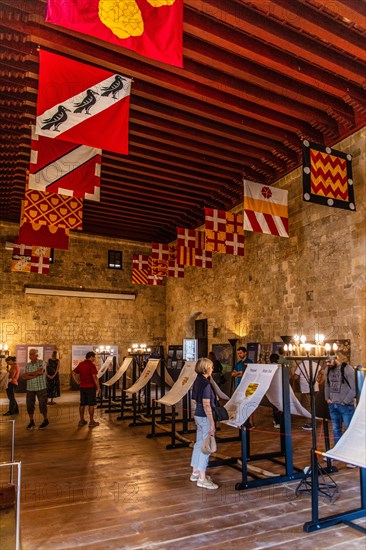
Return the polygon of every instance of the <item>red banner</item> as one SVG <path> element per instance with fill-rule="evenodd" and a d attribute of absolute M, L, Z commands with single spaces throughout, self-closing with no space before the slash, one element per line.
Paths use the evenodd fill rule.
<path fill-rule="evenodd" d="M 99 39 L 135 51 L 144 56 L 182 68 L 183 4 L 183 0 L 121 0 L 117 2 L 113 0 L 48 0 L 46 21 Z"/>
<path fill-rule="evenodd" d="M 61 140 L 124 154 L 128 154 L 128 124 L 131 80 L 119 74 L 78 62 L 62 56 L 41 50 L 40 55 L 39 83 L 37 103 L 37 111 L 36 134 L 53 139 Z"/>
<path fill-rule="evenodd" d="M 94 148 L 36 135 L 34 126 L 32 126 L 32 143 L 30 168 L 28 182 L 28 188 L 32 189 L 96 201 L 100 201 L 100 185 L 101 149 Z"/>

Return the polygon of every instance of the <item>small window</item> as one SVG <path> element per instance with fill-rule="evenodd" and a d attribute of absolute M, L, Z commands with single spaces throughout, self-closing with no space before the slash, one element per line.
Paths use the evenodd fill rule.
<path fill-rule="evenodd" d="M 109 250 L 108 253 L 108 268 L 113 269 L 122 269 L 122 253 L 121 251 L 117 251 Z"/>

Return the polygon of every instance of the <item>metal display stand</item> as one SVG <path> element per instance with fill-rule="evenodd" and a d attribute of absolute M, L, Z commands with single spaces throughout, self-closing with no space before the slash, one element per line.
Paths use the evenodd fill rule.
<path fill-rule="evenodd" d="M 312 466 L 313 470 L 311 476 L 312 513 L 312 519 L 304 524 L 303 529 L 306 532 L 312 532 L 338 524 L 343 523 L 359 531 L 366 535 L 366 529 L 361 526 L 354 524 L 353 520 L 366 517 L 366 468 L 360 468 L 360 507 L 349 511 L 321 518 L 319 518 L 319 488 L 318 475 L 316 443 L 316 433 L 313 442 L 313 448 L 311 452 Z M 360 396 L 362 386 L 364 382 L 364 373 L 366 370 L 360 366 L 358 366 L 355 374 L 356 378 L 357 402 Z M 312 390 L 312 420 L 315 420 L 314 390 Z M 312 364 L 310 361 L 310 374 Z"/>
<path fill-rule="evenodd" d="M 190 429 L 188 424 L 192 421 L 190 391 L 182 398 L 182 414 L 181 418 L 177 418 L 178 414 L 176 411 L 176 405 L 172 405 L 172 411 L 170 415 L 170 421 L 165 418 L 158 423 L 156 421 L 155 405 L 156 401 L 153 400 L 151 429 L 151 433 L 146 436 L 148 438 L 163 437 L 161 436 L 171 437 L 171 443 L 166 445 L 166 449 L 174 449 L 178 448 L 189 447 L 190 442 L 182 440 L 181 436 L 184 434 L 195 433 L 196 429 Z M 163 427 L 164 431 L 158 432 L 155 430 L 168 422 L 171 425 L 170 430 Z M 182 423 L 181 429 L 177 430 L 177 424 Z"/>
<path fill-rule="evenodd" d="M 305 492 L 310 492 L 313 496 L 313 492 L 317 492 L 326 497 L 332 502 L 335 499 L 339 492 L 338 486 L 329 474 L 329 470 L 331 469 L 331 465 L 327 463 L 328 468 L 323 468 L 318 462 L 317 455 L 315 451 L 317 447 L 316 418 L 314 385 L 319 372 L 320 362 L 330 358 L 327 356 L 302 356 L 288 358 L 294 361 L 309 385 L 310 392 L 311 408 L 312 442 L 312 446 L 310 456 L 310 467 L 307 471 L 304 477 L 296 489 L 295 494 L 298 495 Z M 309 374 L 303 367 L 303 361 L 308 361 L 309 365 Z M 317 363 L 314 372 L 313 363 Z M 328 446 L 329 444 L 329 430 L 328 432 Z M 333 471 L 337 471 L 335 468 Z"/>
<path fill-rule="evenodd" d="M 281 369 L 282 377 L 283 413 L 281 417 L 280 444 L 280 451 L 253 455 L 250 454 L 250 444 L 251 430 L 244 426 L 241 430 L 241 467 L 242 481 L 234 486 L 236 490 L 241 490 L 275 484 L 298 479 L 303 476 L 303 471 L 293 465 L 292 438 L 291 427 L 290 393 L 289 386 L 289 371 L 285 364 L 281 364 Z M 260 478 L 251 471 L 248 471 L 248 464 L 258 460 L 268 460 L 285 467 L 285 475 L 277 475 L 269 476 L 264 479 Z M 286 462 L 277 459 L 280 457 L 284 458 Z M 248 480 L 248 476 L 252 477 L 252 480 Z"/>

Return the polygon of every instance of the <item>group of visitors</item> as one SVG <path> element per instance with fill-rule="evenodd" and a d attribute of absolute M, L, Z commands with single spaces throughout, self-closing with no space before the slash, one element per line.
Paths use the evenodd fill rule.
<path fill-rule="evenodd" d="M 195 367 L 197 375 L 192 388 L 192 397 L 196 405 L 194 416 L 196 427 L 196 441 L 193 449 L 191 462 L 192 472 L 189 480 L 197 483 L 197 486 L 206 489 L 215 489 L 219 487 L 206 473 L 210 455 L 202 450 L 202 446 L 207 437 L 215 435 L 216 428 L 213 411 L 218 402 L 218 398 L 210 381 L 213 373 L 222 375 L 222 365 L 211 351 L 210 358 L 200 358 Z M 348 429 L 354 411 L 354 400 L 356 393 L 354 371 L 348 363 L 342 363 L 335 357 L 326 361 L 324 384 L 325 399 L 328 405 L 333 428 L 334 444 L 341 438 L 343 426 Z M 43 416 L 43 421 L 37 429 L 45 429 L 49 423 L 47 415 L 47 400 L 50 399 L 50 404 L 54 404 L 54 398 L 60 395 L 59 372 L 59 360 L 55 351 L 46 366 L 38 357 L 38 350 L 33 348 L 29 350 L 29 361 L 26 365 L 23 377 L 26 381 L 26 404 L 29 417 L 28 430 L 33 430 L 35 426 L 34 418 L 35 402 L 37 397 L 40 412 Z M 91 351 L 86 354 L 86 358 L 72 372 L 72 376 L 80 388 L 79 427 L 87 425 L 92 428 L 100 424 L 93 419 L 97 392 L 100 393 L 100 388 L 96 365 L 96 354 Z M 18 414 L 19 410 L 14 394 L 19 378 L 20 370 L 16 362 L 16 357 L 11 356 L 6 359 L 9 379 L 7 390 L 9 409 L 4 415 L 6 416 Z M 238 360 L 232 372 L 235 390 L 239 385 L 248 363 L 254 363 L 247 356 L 247 349 L 243 345 L 237 349 Z M 309 374 L 305 365 L 297 368 L 295 374 L 300 380 L 303 405 L 310 410 L 310 397 Z M 271 354 L 270 361 L 279 364 L 286 361 L 283 349 L 279 349 L 279 354 Z M 280 412 L 273 405 L 274 427 L 280 426 Z M 86 406 L 89 413 L 89 424 L 85 417 Z"/>
<path fill-rule="evenodd" d="M 47 400 L 49 399 L 48 404 L 52 405 L 55 404 L 54 397 L 60 397 L 59 360 L 55 350 L 46 365 L 43 361 L 38 359 L 38 353 L 37 349 L 33 348 L 29 350 L 29 361 L 26 365 L 23 377 L 26 381 L 27 401 L 27 410 L 30 417 L 30 422 L 27 429 L 33 429 L 35 425 L 34 420 L 34 409 L 36 396 L 39 402 L 42 415 L 43 414 L 44 420 L 39 429 L 43 429 L 48 425 L 47 414 Z M 20 368 L 17 363 L 15 356 L 8 356 L 6 360 L 8 379 L 6 391 L 9 401 L 9 409 L 3 416 L 17 415 L 20 411 L 14 394 L 19 382 Z"/>
<path fill-rule="evenodd" d="M 44 420 L 37 429 L 44 429 L 49 425 L 47 405 L 55 404 L 54 398 L 60 396 L 59 363 L 56 350 L 51 357 L 46 364 L 38 357 L 38 349 L 32 348 L 29 352 L 29 361 L 26 365 L 23 377 L 26 382 L 26 406 L 29 417 L 28 430 L 33 430 L 35 426 L 34 415 L 36 398 L 38 400 L 39 408 Z M 80 416 L 79 427 L 84 426 L 88 423 L 85 419 L 85 407 L 88 406 L 89 416 L 89 427 L 94 427 L 100 424 L 94 420 L 94 410 L 96 403 L 96 393 L 101 392 L 95 364 L 96 356 L 95 352 L 87 352 L 85 360 L 76 367 L 72 373 L 75 382 L 80 385 Z M 18 383 L 20 372 L 15 356 L 8 356 L 6 360 L 9 380 L 6 389 L 9 402 L 9 409 L 3 416 L 15 415 L 19 413 L 19 408 L 14 393 Z"/>
<path fill-rule="evenodd" d="M 195 368 L 197 376 L 192 388 L 192 398 L 196 404 L 194 419 L 196 426 L 196 439 L 192 454 L 191 462 L 192 472 L 189 480 L 197 483 L 197 486 L 206 489 L 218 489 L 218 485 L 206 474 L 210 456 L 207 452 L 204 443 L 208 437 L 214 435 L 216 429 L 213 410 L 218 403 L 218 398 L 213 387 L 210 382 L 210 378 L 213 372 L 214 362 L 208 358 L 202 358 L 197 363 Z M 343 424 L 347 430 L 354 412 L 354 400 L 356 396 L 354 369 L 347 363 L 342 363 L 335 357 L 326 361 L 326 367 L 324 371 L 324 386 L 325 398 L 329 408 L 329 413 L 333 428 L 334 446 L 342 436 Z M 296 367 L 295 376 L 300 379 L 303 406 L 310 411 L 310 397 L 309 374 L 307 364 Z M 247 356 L 247 349 L 243 346 L 237 349 L 238 360 L 232 372 L 235 389 L 239 386 L 242 377 L 248 364 L 253 363 Z M 269 362 L 280 364 L 286 362 L 284 350 L 280 348 L 278 354 L 272 354 Z M 280 411 L 272 405 L 275 428 L 280 427 Z M 354 467 L 351 463 L 346 467 Z M 317 384 L 314 389 L 318 389 Z"/>

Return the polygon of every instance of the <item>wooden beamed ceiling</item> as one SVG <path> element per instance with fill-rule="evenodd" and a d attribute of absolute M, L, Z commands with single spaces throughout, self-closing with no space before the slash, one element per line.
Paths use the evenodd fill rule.
<path fill-rule="evenodd" d="M 194 228 L 204 223 L 204 206 L 228 210 L 240 204 L 243 199 L 242 176 L 255 181 L 271 184 L 301 164 L 302 139 L 332 145 L 363 126 L 366 118 L 365 65 L 366 2 L 362 0 L 184 0 L 184 68 L 180 69 L 144 58 L 133 52 L 45 23 L 46 0 L 0 0 L 0 104 L 2 114 L 0 124 L 0 219 L 18 222 L 30 155 L 30 126 L 35 120 L 38 80 L 38 47 L 133 77 L 129 130 L 129 155 L 125 156 L 103 150 L 100 203 L 84 201 L 84 232 L 146 242 L 169 242 L 176 239 L 176 226 Z"/>

